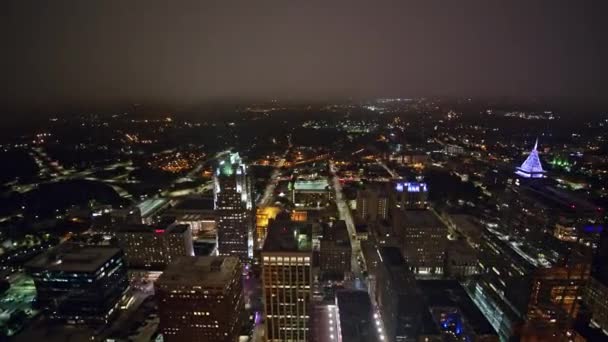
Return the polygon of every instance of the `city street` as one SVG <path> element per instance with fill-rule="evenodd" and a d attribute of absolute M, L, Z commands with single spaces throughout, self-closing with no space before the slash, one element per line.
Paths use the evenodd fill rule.
<path fill-rule="evenodd" d="M 362 255 L 361 251 L 360 244 L 356 237 L 356 230 L 350 209 L 344 198 L 342 191 L 342 186 L 336 173 L 337 170 L 333 162 L 330 159 L 329 164 L 330 170 L 332 177 L 331 184 L 335 193 L 335 199 L 340 219 L 345 221 L 351 242 L 352 250 L 352 259 L 351 257 L 352 270 L 355 278 L 362 279 L 362 273 L 357 258 Z"/>

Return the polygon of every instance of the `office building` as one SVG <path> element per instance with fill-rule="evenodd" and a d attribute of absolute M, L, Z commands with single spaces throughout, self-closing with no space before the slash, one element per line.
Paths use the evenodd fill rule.
<path fill-rule="evenodd" d="M 393 228 L 400 241 L 401 248 L 406 261 L 416 275 L 439 275 L 443 273 L 447 243 L 447 228 L 431 210 L 397 210 L 393 215 Z"/>
<path fill-rule="evenodd" d="M 123 296 L 128 286 L 127 272 L 122 251 L 116 248 L 96 247 L 84 247 L 69 243 L 65 243 L 34 258 L 24 266 L 28 274 L 33 278 L 36 288 L 37 296 L 36 301 L 39 306 L 44 309 L 50 319 L 58 322 L 70 324 L 105 325 L 115 316 L 119 302 Z"/>
<path fill-rule="evenodd" d="M 242 161 L 238 153 L 230 153 L 221 159 L 214 175 L 214 207 L 217 215 L 218 243 L 218 251 L 220 255 L 238 256 L 242 260 L 253 257 L 253 246 L 255 238 L 254 221 L 254 212 L 251 185 L 246 166 Z"/>
<path fill-rule="evenodd" d="M 385 185 L 383 184 L 372 183 L 365 186 L 364 188 L 357 191 L 356 207 L 356 211 L 355 215 L 358 220 L 362 222 L 372 222 L 378 220 L 387 220 L 389 213 L 389 193 Z"/>
<path fill-rule="evenodd" d="M 114 233 L 118 241 L 119 245 L 124 251 L 127 264 L 130 268 L 137 268 L 158 270 L 162 269 L 173 260 L 179 257 L 194 255 L 193 247 L 192 236 L 189 226 L 185 225 L 171 225 L 166 228 L 160 228 L 144 225 L 133 225 L 129 226 L 121 227 Z"/>
<path fill-rule="evenodd" d="M 416 282 L 424 298 L 425 304 L 425 311 L 429 312 L 436 325 L 445 338 L 440 341 L 472 341 L 499 342 L 500 338 L 492 326 L 473 302 L 458 281 L 452 280 L 420 280 Z"/>
<path fill-rule="evenodd" d="M 347 228 L 343 219 L 330 224 L 325 224 L 322 229 L 322 238 L 320 239 L 319 260 L 322 280 L 333 280 L 340 281 L 344 279 L 347 274 L 351 271 L 351 260 L 352 250 Z"/>
<path fill-rule="evenodd" d="M 428 209 L 428 187 L 426 183 L 420 182 L 414 182 L 398 181 L 394 183 L 394 187 L 392 191 L 391 208 L 394 208 L 398 210 L 403 210 Z"/>
<path fill-rule="evenodd" d="M 241 276 L 241 264 L 237 257 L 182 257 L 171 263 L 155 283 L 155 290 L 158 302 L 158 309 L 160 321 L 159 328 L 166 342 L 176 341 L 205 342 L 209 341 L 226 342 L 234 342 L 238 341 L 244 305 Z"/>
<path fill-rule="evenodd" d="M 199 241 L 217 242 L 217 220 L 214 208 L 214 201 L 212 196 L 197 196 L 189 196 L 181 200 L 172 207 L 163 213 L 163 217 L 170 217 L 174 219 L 177 224 L 182 224 L 189 225 L 192 232 L 193 238 Z"/>
<path fill-rule="evenodd" d="M 424 309 L 424 302 L 421 291 L 417 287 L 415 279 L 399 249 L 395 247 L 382 247 L 378 250 L 380 262 L 374 272 L 376 279 L 375 301 L 379 309 L 385 330 L 379 339 L 398 342 L 417 341 L 420 336 L 434 336 L 440 334 L 430 319 L 429 314 Z"/>
<path fill-rule="evenodd" d="M 273 220 L 269 225 L 266 239 L 261 253 L 262 259 L 262 273 L 265 315 L 266 341 L 307 341 L 309 337 L 309 307 L 311 295 L 312 275 L 312 225 L 304 223 L 285 220 Z"/>
<path fill-rule="evenodd" d="M 336 292 L 336 304 L 339 320 L 339 332 L 341 341 L 360 342 L 377 342 L 379 337 L 377 333 L 376 320 L 374 317 L 374 312 L 369 295 L 366 291 L 348 290 L 344 290 Z"/>
<path fill-rule="evenodd" d="M 289 184 L 289 188 L 291 195 L 291 200 L 298 209 L 308 208 L 315 209 L 323 208 L 328 205 L 330 200 L 333 198 L 333 194 L 331 190 L 327 178 L 321 178 L 323 179 L 305 180 L 297 180 L 294 182 Z"/>
<path fill-rule="evenodd" d="M 590 281 L 585 291 L 584 301 L 590 312 L 592 322 L 605 332 L 608 336 L 608 230 L 603 230 L 601 235 L 600 240 L 593 259 Z"/>

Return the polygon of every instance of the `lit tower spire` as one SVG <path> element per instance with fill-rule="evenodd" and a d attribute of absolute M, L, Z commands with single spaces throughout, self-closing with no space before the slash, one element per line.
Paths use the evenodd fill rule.
<path fill-rule="evenodd" d="M 537 137 L 534 147 L 525 161 L 521 165 L 521 166 L 516 168 L 516 174 L 524 178 L 545 178 L 545 172 L 542 167 L 542 165 L 539 158 L 537 149 L 538 145 L 538 139 Z"/>

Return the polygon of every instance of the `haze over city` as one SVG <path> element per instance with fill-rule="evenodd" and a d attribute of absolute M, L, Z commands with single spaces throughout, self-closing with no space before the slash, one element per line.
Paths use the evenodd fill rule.
<path fill-rule="evenodd" d="M 608 82 L 606 1 L 230 1 L 6 0 L 1 3 L 0 174 L 0 342 L 467 342 L 608 341 Z"/>

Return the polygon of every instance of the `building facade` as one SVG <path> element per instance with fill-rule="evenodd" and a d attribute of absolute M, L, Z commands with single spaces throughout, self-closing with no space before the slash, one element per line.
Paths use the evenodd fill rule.
<path fill-rule="evenodd" d="M 270 224 L 262 252 L 262 273 L 265 316 L 266 341 L 308 341 L 309 337 L 310 302 L 312 279 L 312 227 L 308 224 L 286 220 L 280 221 L 275 220 Z"/>
<path fill-rule="evenodd" d="M 168 265 L 171 261 L 183 256 L 190 256 L 194 255 L 192 236 L 189 226 L 185 225 L 172 225 L 166 228 L 157 228 L 145 225 L 133 225 L 120 228 L 115 235 L 118 241 L 119 245 L 124 251 L 127 263 L 130 268 L 155 269 L 162 269 Z"/>
<path fill-rule="evenodd" d="M 220 255 L 239 256 L 242 260 L 253 257 L 253 246 L 255 239 L 253 198 L 252 197 L 251 183 L 247 173 L 247 168 L 237 153 L 231 153 L 220 160 L 214 176 L 214 206 L 217 217 L 218 241 L 218 251 Z"/>
<path fill-rule="evenodd" d="M 34 280 L 37 293 L 36 303 L 47 312 L 49 319 L 63 323 L 72 324 L 105 325 L 116 315 L 118 306 L 128 287 L 127 269 L 123 257 L 123 253 L 120 249 L 105 247 L 84 247 L 69 243 L 65 243 L 40 255 L 25 264 L 25 269 Z"/>
<path fill-rule="evenodd" d="M 328 280 L 336 280 L 340 281 L 344 279 L 351 270 L 351 260 L 352 250 L 347 228 L 344 221 L 340 220 L 330 225 L 323 226 L 323 235 L 320 240 L 319 261 L 322 278 Z"/>
<path fill-rule="evenodd" d="M 159 327 L 166 342 L 179 341 L 204 342 L 210 341 L 225 342 L 234 342 L 238 341 L 244 307 L 241 277 L 241 265 L 238 257 L 223 257 L 183 257 L 171 263 L 165 271 L 155 283 L 155 290 L 158 300 L 160 323 Z"/>

